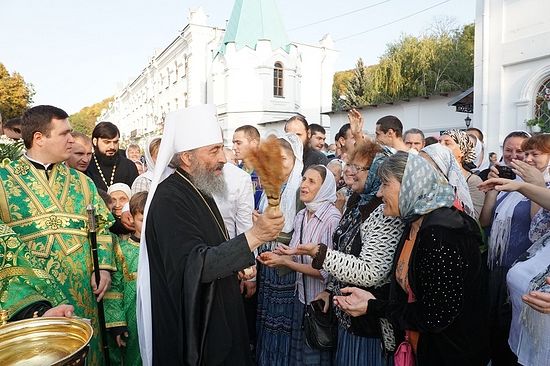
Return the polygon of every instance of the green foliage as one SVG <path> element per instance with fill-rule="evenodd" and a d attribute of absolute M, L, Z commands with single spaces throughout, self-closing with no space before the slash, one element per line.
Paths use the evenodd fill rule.
<path fill-rule="evenodd" d="M 366 105 L 371 98 L 370 93 L 372 89 L 371 85 L 372 81 L 372 75 L 369 71 L 369 68 L 365 67 L 363 61 L 360 57 L 353 72 L 353 76 L 348 80 L 346 89 L 344 93 L 345 98 L 343 104 L 345 108 L 351 108 L 355 106 L 361 106 Z"/>
<path fill-rule="evenodd" d="M 532 128 L 532 132 L 550 133 L 550 109 L 546 100 L 540 102 L 538 113 L 536 113 L 537 117 L 526 121 L 526 125 Z"/>
<path fill-rule="evenodd" d="M 110 97 L 105 99 L 98 103 L 83 108 L 78 112 L 70 116 L 69 119 L 74 130 L 82 133 L 86 135 L 90 136 L 96 123 L 97 119 L 100 115 L 103 109 L 108 108 L 109 103 L 115 98 Z"/>
<path fill-rule="evenodd" d="M 377 65 L 365 68 L 361 59 L 359 59 L 352 78 L 348 83 L 348 89 L 343 93 L 346 97 L 346 108 L 371 104 L 376 104 L 447 92 L 468 89 L 473 83 L 474 35 L 474 24 L 458 29 L 444 31 L 420 37 L 404 36 L 394 43 L 388 45 L 387 49 Z"/>
<path fill-rule="evenodd" d="M 345 97 L 345 93 L 347 89 L 348 83 L 354 75 L 354 70 L 348 70 L 344 71 L 341 71 L 334 74 L 332 90 L 332 110 L 340 110 L 344 108 L 344 103 L 346 101 L 340 98 L 343 96 Z"/>
<path fill-rule="evenodd" d="M 10 74 L 2 63 L 0 63 L 0 112 L 4 120 L 21 116 L 32 103 L 32 99 L 35 93 L 32 84 L 26 83 L 23 77 L 17 72 Z"/>
<path fill-rule="evenodd" d="M 0 136 L 0 166 L 3 166 L 11 161 L 16 159 L 23 154 L 24 150 L 24 145 L 22 140 L 14 140 L 9 138 L 5 136 Z"/>

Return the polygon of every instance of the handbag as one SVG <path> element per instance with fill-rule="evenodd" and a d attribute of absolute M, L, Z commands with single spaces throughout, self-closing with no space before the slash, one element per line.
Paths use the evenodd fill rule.
<path fill-rule="evenodd" d="M 304 331 L 305 341 L 310 348 L 320 350 L 330 350 L 336 347 L 337 343 L 337 335 L 338 329 L 337 320 L 333 310 L 330 306 L 326 314 L 320 309 L 317 308 L 311 303 L 305 307 L 303 322 L 302 326 Z M 304 299 L 307 304 L 307 300 L 305 286 L 304 274 L 302 274 L 302 279 L 304 283 Z"/>
<path fill-rule="evenodd" d="M 415 366 L 415 357 L 413 351 L 412 345 L 409 341 L 408 336 L 406 336 L 404 341 L 400 344 L 394 354 L 394 366 Z"/>
<path fill-rule="evenodd" d="M 337 343 L 337 327 L 336 318 L 330 309 L 326 314 L 316 309 L 311 304 L 306 306 L 306 310 L 304 314 L 303 326 L 305 337 L 305 341 L 308 346 L 313 349 L 324 350 L 330 350 L 336 347 Z"/>
<path fill-rule="evenodd" d="M 305 282 L 305 274 L 302 274 L 302 278 L 305 306 L 303 321 L 302 326 L 304 333 L 305 342 L 310 348 L 320 350 L 330 350 L 336 347 L 337 343 L 337 335 L 338 329 L 337 320 L 331 306 L 325 314 L 321 309 L 316 308 L 311 302 L 308 306 Z M 300 243 L 302 242 L 303 220 L 302 220 L 300 236 Z M 301 261 L 303 265 L 303 256 L 301 256 Z"/>

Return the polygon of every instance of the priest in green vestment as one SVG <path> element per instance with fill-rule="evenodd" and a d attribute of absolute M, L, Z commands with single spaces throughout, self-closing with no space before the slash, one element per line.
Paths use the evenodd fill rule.
<path fill-rule="evenodd" d="M 97 301 L 102 298 L 111 281 L 111 271 L 115 271 L 111 236 L 108 231 L 114 220 L 98 193 L 92 181 L 82 173 L 68 167 L 63 163 L 70 155 L 73 139 L 67 113 L 57 107 L 41 105 L 31 108 L 23 115 L 21 128 L 24 142 L 27 149 L 26 154 L 17 160 L 5 163 L 0 169 L 0 219 L 13 230 L 27 247 L 40 269 L 53 278 L 77 316 L 91 319 L 94 330 L 88 361 L 88 365 L 101 365 L 103 361 L 99 345 L 99 328 L 97 310 Z M 93 274 L 93 264 L 90 243 L 88 239 L 88 224 L 86 208 L 90 203 L 95 207 L 98 220 L 97 231 L 100 283 L 96 286 Z"/>

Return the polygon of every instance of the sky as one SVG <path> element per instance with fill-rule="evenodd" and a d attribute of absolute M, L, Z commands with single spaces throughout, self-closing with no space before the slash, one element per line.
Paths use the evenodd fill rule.
<path fill-rule="evenodd" d="M 34 104 L 51 104 L 62 108 L 71 114 L 114 94 L 118 88 L 138 75 L 156 50 L 163 50 L 186 25 L 190 8 L 202 7 L 208 16 L 209 25 L 225 28 L 235 0 L 0 0 L 0 60 L 10 72 L 18 71 L 35 89 Z M 339 52 L 335 70 L 352 69 L 360 56 L 366 64 L 375 64 L 386 49 L 387 44 L 397 41 L 404 34 L 417 36 L 426 32 L 436 22 L 451 22 L 458 27 L 475 21 L 475 0 L 275 0 L 290 40 L 295 42 L 315 44 L 328 32 L 335 41 L 335 47 Z"/>

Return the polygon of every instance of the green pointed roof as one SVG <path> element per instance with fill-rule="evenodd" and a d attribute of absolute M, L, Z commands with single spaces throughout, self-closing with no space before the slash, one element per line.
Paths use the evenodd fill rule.
<path fill-rule="evenodd" d="M 248 47 L 252 49 L 256 49 L 258 40 L 270 40 L 272 45 L 272 49 L 282 48 L 289 53 L 289 41 L 274 0 L 236 0 L 232 12 L 219 52 L 224 54 L 227 44 L 233 42 L 237 50 L 244 47 Z"/>

